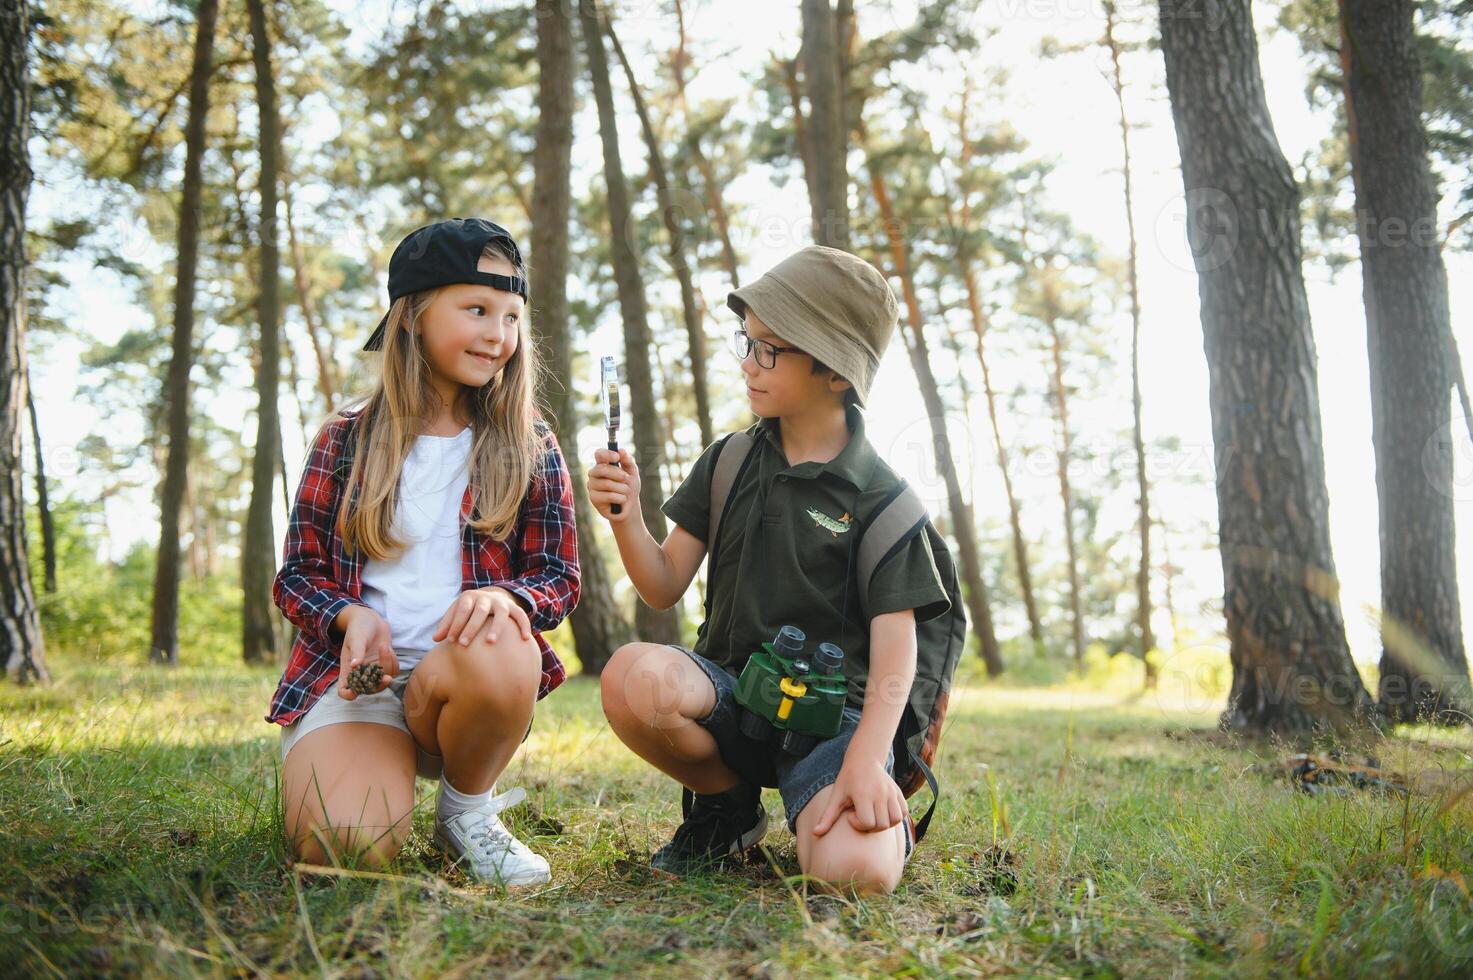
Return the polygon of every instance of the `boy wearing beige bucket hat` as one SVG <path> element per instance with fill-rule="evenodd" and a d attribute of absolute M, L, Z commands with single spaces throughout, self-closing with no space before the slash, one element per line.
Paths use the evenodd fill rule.
<path fill-rule="evenodd" d="M 861 892 L 889 892 L 897 884 L 914 845 L 915 826 L 895 779 L 893 741 L 916 668 L 916 624 L 948 611 L 949 605 L 926 534 L 914 535 L 875 568 L 862 609 L 856 584 L 855 546 L 867 517 L 895 497 L 902 482 L 865 437 L 863 414 L 880 360 L 894 332 L 899 308 L 888 283 L 870 263 L 839 249 L 811 245 L 790 256 L 760 278 L 730 293 L 726 302 L 742 321 L 732 338 L 756 424 L 709 445 L 661 509 L 676 525 L 661 545 L 646 530 L 639 507 L 639 470 L 629 450 L 599 450 L 586 482 L 591 503 L 611 525 L 629 576 L 644 601 L 659 609 L 672 607 L 686 591 L 710 545 L 705 616 L 693 648 L 635 641 L 618 649 L 602 673 L 603 707 L 614 731 L 635 752 L 684 785 L 683 823 L 652 859 L 653 866 L 679 875 L 717 864 L 754 846 L 768 829 L 760 788 L 778 788 L 804 873 Z M 803 630 L 810 646 L 829 641 L 842 649 L 847 692 L 840 732 L 800 755 L 744 734 L 735 694 L 738 676 L 752 653 L 789 624 Z M 733 438 L 739 452 L 721 453 Z"/>

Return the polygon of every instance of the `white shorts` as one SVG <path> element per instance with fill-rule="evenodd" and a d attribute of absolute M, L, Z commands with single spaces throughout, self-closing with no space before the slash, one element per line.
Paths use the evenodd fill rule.
<path fill-rule="evenodd" d="M 336 680 L 308 711 L 290 724 L 281 728 L 281 752 L 283 763 L 294 744 L 303 736 L 318 729 L 338 723 L 353 722 L 380 724 L 399 729 L 414 738 L 405 719 L 405 692 L 415 667 L 411 666 L 394 676 L 385 690 L 369 695 L 358 695 L 352 700 L 342 699 Z M 442 772 L 442 757 L 428 752 L 415 740 L 416 770 L 420 777 L 439 780 Z M 530 721 L 523 742 L 530 733 Z"/>
<path fill-rule="evenodd" d="M 303 736 L 318 729 L 338 723 L 357 722 L 380 724 L 399 729 L 414 738 L 405 719 L 404 703 L 405 689 L 413 672 L 412 668 L 396 675 L 385 690 L 369 695 L 358 694 L 353 700 L 342 699 L 336 680 L 308 711 L 290 724 L 281 728 L 281 750 L 283 763 L 294 744 Z M 442 758 L 425 750 L 415 741 L 417 775 L 429 779 L 437 779 L 441 776 Z"/>

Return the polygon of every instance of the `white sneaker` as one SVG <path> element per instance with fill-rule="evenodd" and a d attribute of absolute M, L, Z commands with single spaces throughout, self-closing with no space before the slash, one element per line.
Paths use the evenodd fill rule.
<path fill-rule="evenodd" d="M 540 884 L 550 881 L 549 862 L 533 852 L 506 829 L 499 816 L 500 812 L 525 800 L 525 789 L 516 787 L 500 795 L 491 797 L 485 804 L 442 821 L 437 819 L 434 838 L 436 844 L 453 861 L 475 877 L 509 886 Z"/>

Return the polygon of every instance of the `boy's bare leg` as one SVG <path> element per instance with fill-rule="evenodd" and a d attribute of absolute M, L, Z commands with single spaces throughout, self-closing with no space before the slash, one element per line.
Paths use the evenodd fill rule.
<path fill-rule="evenodd" d="M 602 707 L 615 733 L 634 752 L 693 791 L 704 794 L 721 793 L 741 783 L 743 779 L 722 761 L 715 738 L 695 720 L 708 716 L 716 704 L 716 692 L 708 676 L 682 651 L 667 645 L 637 642 L 618 648 L 601 675 Z"/>
<path fill-rule="evenodd" d="M 907 830 L 902 823 L 884 831 L 868 832 L 856 830 L 849 821 L 849 811 L 842 813 L 823 837 L 814 835 L 813 828 L 826 808 L 834 788 L 830 785 L 818 791 L 800 811 L 797 821 L 797 849 L 800 867 L 804 873 L 825 882 L 862 894 L 889 894 L 898 884 L 904 869 Z"/>
<path fill-rule="evenodd" d="M 281 786 L 285 829 L 296 858 L 312 864 L 336 863 L 351 854 L 373 868 L 392 860 L 410 831 L 416 763 L 413 739 L 400 729 L 376 723 L 353 722 L 333 724 L 307 733 L 295 743 L 283 763 Z"/>
<path fill-rule="evenodd" d="M 508 627 L 494 643 L 477 636 L 467 647 L 449 639 L 434 646 L 415 667 L 405 690 L 405 719 L 417 743 L 426 751 L 443 757 L 443 773 L 451 785 L 464 794 L 480 794 L 490 789 L 518 749 L 532 717 L 541 676 L 541 655 L 535 640 L 523 640 L 516 630 Z"/>

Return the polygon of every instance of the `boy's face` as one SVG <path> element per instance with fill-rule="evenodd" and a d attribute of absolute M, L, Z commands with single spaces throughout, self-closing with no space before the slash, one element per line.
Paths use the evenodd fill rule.
<path fill-rule="evenodd" d="M 811 355 L 794 351 L 778 354 L 773 368 L 763 368 L 758 365 L 755 348 L 741 363 L 751 410 L 761 418 L 798 414 L 825 403 L 842 403 L 843 392 L 851 385 L 832 372 L 815 374 L 812 370 L 813 360 Z M 759 318 L 749 307 L 744 320 L 745 331 L 754 340 L 762 340 L 779 347 L 792 346 Z"/>

